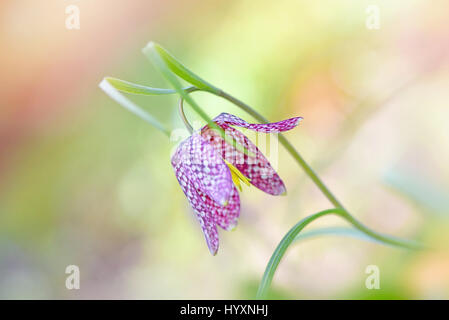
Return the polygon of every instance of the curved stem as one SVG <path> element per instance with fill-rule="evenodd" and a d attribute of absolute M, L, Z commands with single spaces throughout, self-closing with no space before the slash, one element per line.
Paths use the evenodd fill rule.
<path fill-rule="evenodd" d="M 320 190 L 333 205 L 338 208 L 344 208 L 340 201 L 336 197 L 328 188 L 320 178 L 310 166 L 303 158 L 299 153 L 285 137 L 285 136 L 279 133 L 279 140 L 284 147 L 303 169 L 309 177 L 317 186 Z"/>
<path fill-rule="evenodd" d="M 281 134 L 279 134 L 279 140 L 281 143 L 291 155 L 298 163 L 326 197 L 335 207 L 343 208 L 343 205 L 339 201 L 326 186 L 324 183 L 299 153 L 285 137 Z M 269 121 L 264 117 L 245 103 L 221 90 L 216 94 L 225 99 L 239 107 L 249 114 L 254 118 L 259 121 L 263 123 L 268 123 Z"/>
<path fill-rule="evenodd" d="M 183 101 L 184 101 L 183 97 L 181 96 L 179 100 L 179 103 L 178 108 L 180 116 L 182 120 L 190 134 L 192 134 L 194 130 L 193 129 L 193 128 L 189 122 L 185 114 L 184 109 Z M 189 93 L 200 90 L 201 89 L 199 89 L 195 87 L 189 87 L 189 88 L 185 90 L 188 94 Z"/>
<path fill-rule="evenodd" d="M 273 277 L 278 266 L 281 260 L 289 246 L 293 242 L 300 231 L 309 224 L 313 221 L 323 216 L 330 214 L 334 214 L 343 210 L 341 209 L 335 208 L 322 211 L 311 215 L 301 220 L 290 229 L 280 242 L 275 250 L 272 255 L 268 263 L 258 289 L 256 297 L 258 299 L 264 298 L 271 284 Z"/>
<path fill-rule="evenodd" d="M 368 236 L 383 243 L 410 249 L 420 249 L 424 247 L 416 242 L 397 238 L 376 232 L 370 229 L 356 219 L 345 209 L 341 203 L 294 147 L 282 134 L 279 134 L 279 140 L 281 143 L 326 197 L 336 208 L 325 210 L 309 216 L 301 220 L 293 227 L 289 231 L 283 238 L 275 250 L 268 263 L 258 289 L 257 298 L 263 298 L 267 292 L 271 284 L 273 277 L 278 266 L 287 249 L 294 240 L 301 230 L 313 221 L 323 216 L 331 214 L 335 214 L 346 220 L 356 228 Z M 256 111 L 243 102 L 219 89 L 216 94 L 239 107 L 257 120 L 263 123 L 268 123 L 269 121 Z"/>
<path fill-rule="evenodd" d="M 352 216 L 324 183 L 310 166 L 288 140 L 281 134 L 279 134 L 279 140 L 281 143 L 287 150 L 326 197 L 335 207 L 341 209 L 339 215 L 352 224 L 356 228 L 371 237 L 385 243 L 411 249 L 418 249 L 423 247 L 418 243 L 393 237 L 375 232 L 364 225 Z M 221 90 L 215 95 L 217 95 L 229 101 L 242 109 L 259 121 L 264 123 L 268 123 L 268 120 L 245 103 L 230 95 Z"/>
<path fill-rule="evenodd" d="M 410 240 L 402 239 L 395 237 L 376 232 L 367 227 L 356 219 L 346 210 L 343 210 L 337 214 L 350 223 L 357 229 L 369 236 L 384 243 L 409 249 L 417 250 L 426 248 L 425 246 L 418 242 Z"/>
<path fill-rule="evenodd" d="M 179 114 L 183 122 L 190 134 L 194 133 L 193 132 L 193 128 L 190 124 L 184 112 L 183 105 L 183 98 L 180 98 L 179 101 L 179 107 L 178 105 Z"/>
<path fill-rule="evenodd" d="M 294 242 L 298 234 L 309 224 L 320 217 L 331 214 L 335 214 L 346 220 L 357 229 L 372 238 L 388 244 L 410 249 L 421 249 L 424 247 L 417 242 L 400 239 L 372 231 L 350 215 L 347 211 L 342 208 L 335 208 L 318 212 L 307 217 L 301 220 L 290 229 L 280 242 L 271 257 L 266 267 L 264 274 L 260 283 L 256 297 L 260 299 L 264 297 L 268 291 L 277 268 L 288 247 Z"/>
<path fill-rule="evenodd" d="M 326 197 L 336 208 L 322 211 L 305 218 L 296 224 L 284 237 L 276 249 L 271 258 L 263 277 L 258 293 L 258 297 L 262 296 L 271 283 L 274 273 L 282 257 L 290 244 L 301 230 L 311 222 L 320 217 L 329 214 L 336 214 L 345 219 L 355 227 L 367 235 L 384 243 L 390 244 L 406 248 L 417 248 L 421 247 L 415 243 L 381 234 L 374 231 L 365 226 L 353 217 L 343 206 L 340 202 L 298 152 L 288 140 L 280 133 L 279 140 L 282 144 Z M 183 111 L 182 99 L 185 99 L 200 116 L 213 128 L 219 131 L 220 134 L 226 142 L 226 136 L 223 130 L 219 128 L 183 89 L 175 74 L 190 83 L 194 85 L 200 90 L 212 93 L 225 99 L 239 107 L 259 121 L 263 123 L 268 123 L 268 120 L 248 105 L 218 88 L 206 82 L 188 69 L 158 44 L 151 42 L 142 50 L 181 96 L 180 107 L 181 116 L 188 127 L 191 127 L 187 120 Z"/>

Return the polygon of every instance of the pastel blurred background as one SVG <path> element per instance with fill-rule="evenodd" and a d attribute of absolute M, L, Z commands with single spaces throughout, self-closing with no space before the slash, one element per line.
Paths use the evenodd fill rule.
<path fill-rule="evenodd" d="M 217 256 L 211 257 L 199 227 L 173 173 L 169 160 L 173 142 L 106 96 L 97 86 L 105 75 L 152 86 L 169 87 L 140 51 L 150 40 L 158 42 L 205 79 L 246 102 L 273 121 L 299 115 L 305 118 L 298 128 L 286 134 L 298 150 L 310 162 L 329 187 L 356 217 L 375 230 L 428 243 L 434 250 L 412 252 L 345 237 L 327 236 L 298 242 L 287 252 L 274 279 L 271 298 L 409 299 L 449 298 L 449 57 L 448 0 L 359 1 L 241 0 L 188 1 L 106 0 L 2 0 L 0 6 L 0 298 L 87 299 L 225 299 L 254 298 L 258 283 L 273 250 L 289 228 L 306 215 L 332 207 L 287 153 L 280 147 L 279 172 L 288 189 L 288 197 L 272 197 L 250 187 L 241 194 L 242 209 L 238 227 L 232 232 L 220 232 L 220 249 Z M 183 128 L 176 109 L 176 97 L 130 97 L 172 128 Z M 213 117 L 223 110 L 251 119 L 232 105 L 213 96 L 197 93 L 194 98 Z M 81 268 L 81 290 L 66 290 L 65 267 L 74 264 Z M 365 286 L 367 265 L 380 266 L 380 290 L 368 290 Z M 80 10 L 80 30 L 67 30 L 65 7 L 75 4 Z M 379 7 L 380 29 L 368 29 L 366 23 L 370 4 Z M 336 217 L 325 217 L 307 229 L 347 225 Z M 188 109 L 189 119 L 197 116 Z"/>

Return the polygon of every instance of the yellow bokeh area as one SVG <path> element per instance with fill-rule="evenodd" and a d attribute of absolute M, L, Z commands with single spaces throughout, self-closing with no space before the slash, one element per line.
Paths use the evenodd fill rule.
<path fill-rule="evenodd" d="M 289 248 L 274 276 L 270 299 L 449 299 L 449 102 L 449 29 L 447 25 L 448 1 L 324 0 L 317 1 L 195 0 L 114 0 L 3 0 L 0 4 L 0 195 L 0 298 L 89 299 L 253 299 L 266 266 L 277 244 L 293 225 L 306 216 L 333 207 L 282 146 L 278 146 L 277 169 L 287 188 L 287 196 L 275 197 L 243 184 L 240 221 L 233 232 L 220 231 L 220 248 L 216 256 L 210 255 L 199 225 L 173 173 L 169 158 L 176 143 L 110 99 L 98 86 L 103 77 L 110 76 L 149 86 L 169 88 L 168 84 L 140 51 L 150 40 L 160 44 L 201 77 L 250 105 L 273 122 L 297 116 L 304 117 L 299 126 L 285 135 L 351 213 L 370 228 L 389 235 L 422 241 L 429 249 L 418 251 L 408 251 L 353 237 L 331 234 L 299 240 Z M 177 110 L 177 96 L 128 96 L 175 132 L 183 132 L 184 127 Z M 191 94 L 211 118 L 225 111 L 253 122 L 252 118 L 227 101 L 206 93 Z M 337 217 L 328 216 L 316 221 L 303 231 L 349 226 Z M 72 264 L 80 269 L 80 290 L 67 290 L 65 269 Z M 367 267 L 377 265 L 380 272 L 380 289 L 366 288 Z M 79 28 L 67 28 L 67 6 L 79 8 Z M 186 103 L 185 113 L 197 129 L 205 123 Z"/>

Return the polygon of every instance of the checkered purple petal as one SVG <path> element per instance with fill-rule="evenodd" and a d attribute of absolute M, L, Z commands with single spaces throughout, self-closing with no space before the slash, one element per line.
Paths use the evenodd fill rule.
<path fill-rule="evenodd" d="M 192 161 L 191 151 L 195 150 L 207 156 L 209 150 L 205 150 L 195 145 L 198 143 L 203 144 L 207 144 L 202 137 L 199 141 L 198 135 L 196 134 L 190 137 L 179 146 L 176 151 L 171 160 L 176 177 L 182 189 L 194 211 L 203 231 L 210 252 L 215 255 L 218 249 L 219 241 L 216 225 L 218 225 L 224 229 L 229 230 L 236 226 L 240 210 L 240 201 L 238 193 L 232 182 L 227 205 L 223 206 L 219 204 L 209 196 L 204 186 L 203 179 L 212 180 L 218 178 L 220 181 L 220 176 L 211 176 L 209 170 L 207 174 L 204 172 L 199 176 L 196 165 Z M 199 158 L 195 158 L 195 162 L 202 158 L 199 154 Z M 205 149 L 213 148 L 209 144 Z M 222 163 L 224 161 L 220 158 Z"/>
<path fill-rule="evenodd" d="M 221 156 L 199 133 L 195 133 L 179 146 L 182 160 L 189 168 L 192 174 L 189 179 L 193 181 L 197 188 L 205 193 L 214 201 L 221 205 L 225 205 L 230 198 L 233 186 L 230 170 L 221 157 Z"/>
<path fill-rule="evenodd" d="M 218 124 L 223 124 L 237 126 L 260 132 L 270 133 L 281 132 L 287 131 L 292 129 L 297 126 L 302 119 L 302 117 L 296 117 L 277 122 L 264 124 L 251 124 L 236 116 L 231 114 L 226 113 L 222 113 L 213 120 Z"/>
<path fill-rule="evenodd" d="M 190 178 L 192 174 L 187 165 L 183 161 L 178 149 L 172 158 L 172 164 L 177 179 L 182 189 L 194 211 L 202 229 L 208 248 L 212 255 L 215 255 L 218 249 L 219 243 L 218 233 L 215 222 L 212 218 L 210 213 L 206 210 L 206 206 L 203 199 L 199 193 L 193 182 Z"/>
<path fill-rule="evenodd" d="M 225 159 L 232 164 L 246 177 L 250 179 L 250 183 L 259 189 L 271 195 L 280 195 L 285 193 L 286 189 L 284 183 L 263 154 L 243 133 L 229 126 L 221 124 L 227 135 L 235 139 L 237 143 L 243 146 L 249 151 L 255 155 L 254 157 L 245 154 L 224 141 L 216 131 L 208 129 L 203 129 L 203 136 L 221 155 Z"/>
<path fill-rule="evenodd" d="M 215 223 L 223 229 L 228 231 L 233 229 L 237 225 L 237 221 L 240 213 L 240 200 L 238 191 L 234 185 L 227 206 L 220 206 L 206 195 L 202 194 L 201 191 L 198 192 L 202 198 L 205 209 L 211 216 Z"/>

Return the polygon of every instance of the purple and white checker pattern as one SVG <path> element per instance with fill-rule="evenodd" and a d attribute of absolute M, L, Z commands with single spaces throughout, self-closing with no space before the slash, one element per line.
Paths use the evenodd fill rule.
<path fill-rule="evenodd" d="M 264 124 L 251 124 L 240 118 L 234 115 L 226 113 L 222 113 L 212 120 L 218 124 L 223 124 L 236 126 L 245 128 L 259 132 L 269 133 L 282 132 L 290 130 L 296 127 L 302 119 L 302 117 L 296 117 L 277 122 Z"/>
<path fill-rule="evenodd" d="M 267 159 L 260 151 L 244 134 L 229 125 L 233 125 L 246 128 L 260 132 L 269 133 L 275 133 L 290 130 L 296 126 L 302 118 L 298 117 L 289 119 L 274 123 L 264 124 L 250 124 L 243 120 L 233 115 L 222 113 L 213 120 L 224 129 L 227 135 L 235 139 L 237 143 L 243 146 L 255 156 L 250 156 L 245 154 L 228 143 L 215 131 L 210 129 L 206 125 L 202 130 L 202 135 L 217 151 L 222 157 L 234 165 L 243 175 L 249 179 L 252 185 L 265 192 L 272 195 L 280 195 L 285 193 L 286 189 L 284 184 Z"/>
<path fill-rule="evenodd" d="M 238 192 L 233 184 L 228 167 L 214 149 L 199 134 L 195 133 L 180 145 L 173 156 L 171 162 L 177 179 L 182 189 L 194 211 L 200 224 L 206 239 L 207 244 L 211 253 L 215 255 L 218 249 L 219 243 L 218 233 L 216 224 L 226 230 L 230 230 L 236 226 L 238 217 L 240 212 L 240 201 Z"/>
<path fill-rule="evenodd" d="M 258 149 L 244 134 L 233 128 L 229 125 L 243 127 L 260 132 L 271 133 L 286 131 L 295 127 L 302 118 L 293 118 L 271 124 L 250 124 L 240 118 L 223 112 L 213 120 L 225 130 L 226 134 L 235 139 L 239 143 L 256 156 L 248 156 L 224 141 L 220 135 L 206 126 L 199 133 L 195 133 L 179 145 L 171 160 L 177 180 L 194 211 L 203 231 L 210 252 L 214 255 L 218 252 L 219 241 L 217 225 L 226 230 L 230 230 L 236 226 L 240 211 L 240 200 L 238 192 L 232 181 L 230 171 L 223 159 L 227 160 L 237 168 L 248 178 L 254 186 L 272 195 L 279 195 L 285 193 L 285 187 L 282 181 L 263 154 Z"/>

